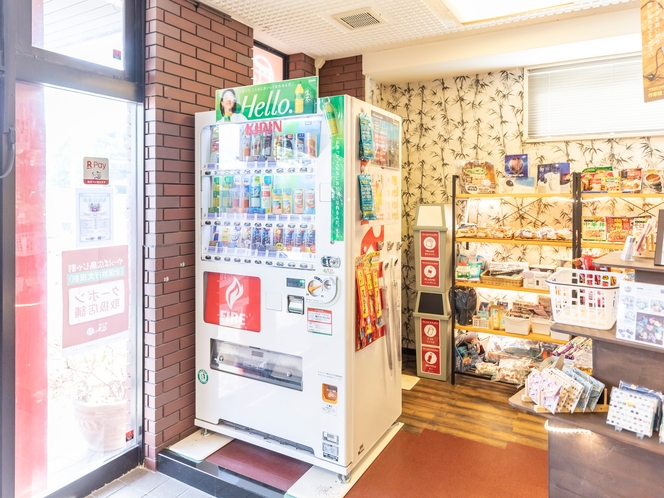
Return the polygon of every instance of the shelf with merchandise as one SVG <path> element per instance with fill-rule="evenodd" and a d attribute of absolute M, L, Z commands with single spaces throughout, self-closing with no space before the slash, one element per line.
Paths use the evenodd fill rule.
<path fill-rule="evenodd" d="M 517 245 L 532 245 L 558 247 L 572 247 L 572 240 L 559 240 L 537 239 L 496 238 L 474 237 L 460 237 L 456 236 L 456 243 L 475 243 L 494 244 Z"/>
<path fill-rule="evenodd" d="M 664 199 L 664 193 L 642 193 L 620 192 L 581 192 L 581 198 L 584 199 L 597 201 L 604 197 L 611 198 L 653 198 Z"/>
<path fill-rule="evenodd" d="M 500 290 L 516 292 L 518 293 L 522 292 L 549 295 L 549 290 L 547 289 L 530 288 L 526 287 L 505 286 L 474 281 L 467 281 L 457 280 L 456 283 L 457 286 Z"/>
<path fill-rule="evenodd" d="M 504 193 L 482 194 L 478 194 L 458 193 L 456 196 L 457 199 L 494 199 L 517 198 L 559 198 L 572 200 L 572 196 L 571 193 L 541 193 L 534 192 L 530 193 Z"/>
<path fill-rule="evenodd" d="M 455 324 L 455 329 L 469 332 L 473 332 L 491 335 L 495 335 L 514 338 L 533 341 L 560 344 L 565 344 L 570 341 L 556 339 L 552 338 L 548 335 L 532 333 L 532 332 L 526 335 L 516 334 L 511 333 L 501 330 L 488 329 L 464 325 L 459 325 Z"/>

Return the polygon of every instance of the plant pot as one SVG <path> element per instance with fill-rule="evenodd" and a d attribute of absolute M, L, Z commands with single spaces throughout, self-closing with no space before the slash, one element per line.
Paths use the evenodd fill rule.
<path fill-rule="evenodd" d="M 127 421 L 127 401 L 123 400 L 104 404 L 94 404 L 76 400 L 73 403 L 77 424 L 90 450 L 97 452 L 105 452 L 114 451 L 124 448 L 126 444 L 125 438 Z"/>

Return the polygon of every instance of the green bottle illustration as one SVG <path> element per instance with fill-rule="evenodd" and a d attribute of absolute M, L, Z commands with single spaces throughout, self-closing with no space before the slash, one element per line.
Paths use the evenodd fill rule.
<path fill-rule="evenodd" d="M 331 103 L 330 103 L 329 99 L 325 99 L 323 104 L 323 108 L 328 124 L 331 137 L 338 134 L 338 129 L 336 119 L 335 110 Z"/>
<path fill-rule="evenodd" d="M 295 90 L 294 111 L 295 114 L 302 114 L 304 111 L 304 89 L 299 82 Z"/>

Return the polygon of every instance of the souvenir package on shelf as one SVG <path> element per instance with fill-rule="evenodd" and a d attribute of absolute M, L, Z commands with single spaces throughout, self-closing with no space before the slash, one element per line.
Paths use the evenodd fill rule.
<path fill-rule="evenodd" d="M 493 194 L 496 190 L 496 179 L 494 167 L 492 163 L 484 161 L 469 161 L 461 165 L 460 178 L 462 191 L 469 194 Z"/>
<path fill-rule="evenodd" d="M 566 363 L 562 356 L 556 360 L 546 361 L 538 368 L 532 370 L 527 379 L 526 388 L 522 396 L 522 401 L 535 403 L 535 411 L 540 412 L 548 411 L 552 413 L 572 413 L 576 411 L 589 412 L 607 411 L 608 407 L 605 403 L 598 406 L 598 401 L 605 388 L 604 384 L 578 369 Z"/>
<path fill-rule="evenodd" d="M 518 193 L 531 193 L 535 191 L 535 178 L 529 175 L 528 154 L 520 154 L 516 155 L 505 155 L 505 163 L 504 178 L 499 179 L 499 190 L 501 194 Z"/>
<path fill-rule="evenodd" d="M 642 193 L 650 193 L 661 194 L 662 192 L 663 175 L 661 170 L 653 169 L 649 169 L 642 172 Z"/>
<path fill-rule="evenodd" d="M 537 171 L 537 191 L 540 193 L 569 193 L 571 189 L 571 176 L 570 163 L 551 163 L 549 164 L 539 164 Z"/>
<path fill-rule="evenodd" d="M 621 187 L 621 191 L 624 193 L 640 193 L 642 186 L 642 170 L 638 168 L 632 168 L 628 169 L 624 169 L 620 171 Z"/>
<path fill-rule="evenodd" d="M 630 384 L 621 381 L 619 387 L 613 387 L 611 391 L 610 405 L 607 417 L 607 424 L 614 426 L 617 431 L 628 430 L 636 433 L 637 437 L 642 438 L 646 436 L 651 437 L 661 417 L 662 403 L 662 392 L 650 390 L 644 387 Z"/>

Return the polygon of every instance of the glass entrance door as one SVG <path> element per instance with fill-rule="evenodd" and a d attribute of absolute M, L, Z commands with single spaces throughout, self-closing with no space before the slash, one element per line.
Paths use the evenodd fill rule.
<path fill-rule="evenodd" d="M 140 307 L 140 219 L 137 164 L 137 104 L 40 85 L 18 84 L 16 90 L 16 342 L 16 444 L 15 485 L 17 498 L 46 496 L 138 445 L 137 381 L 137 343 Z"/>

